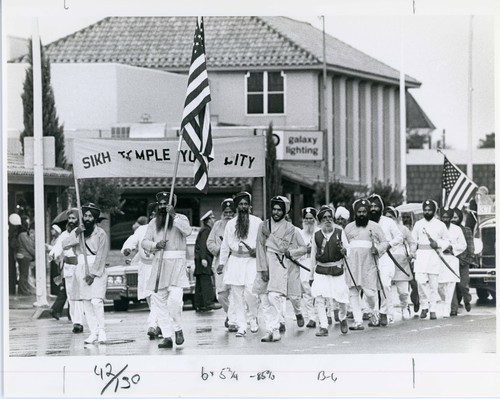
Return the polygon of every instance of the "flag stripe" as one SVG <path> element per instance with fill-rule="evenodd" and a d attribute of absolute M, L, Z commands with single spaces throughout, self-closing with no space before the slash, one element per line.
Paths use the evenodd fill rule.
<path fill-rule="evenodd" d="M 208 174 L 209 162 L 214 159 L 210 120 L 210 113 L 208 104 L 211 100 L 206 64 L 203 19 L 199 17 L 195 31 L 193 49 L 188 79 L 188 83 L 181 127 L 183 138 L 195 157 L 194 168 L 194 173 L 195 187 L 202 192 L 206 193 L 208 189 Z"/>
<path fill-rule="evenodd" d="M 445 208 L 463 208 L 463 207 L 470 197 L 474 189 L 477 188 L 477 185 L 445 157 L 443 168 L 442 180 L 443 202 Z"/>

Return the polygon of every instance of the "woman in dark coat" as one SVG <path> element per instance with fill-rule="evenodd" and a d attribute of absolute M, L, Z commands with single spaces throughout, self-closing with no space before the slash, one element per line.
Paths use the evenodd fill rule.
<path fill-rule="evenodd" d="M 27 216 L 22 216 L 21 221 L 21 228 L 17 237 L 17 251 L 16 256 L 19 268 L 18 295 L 32 295 L 36 293 L 36 288 L 30 283 L 29 278 L 30 268 L 35 260 L 35 241 L 33 225 L 30 225 L 30 218 Z"/>

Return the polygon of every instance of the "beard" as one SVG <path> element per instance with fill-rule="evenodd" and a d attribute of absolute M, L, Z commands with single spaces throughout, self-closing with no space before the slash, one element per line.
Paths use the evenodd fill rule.
<path fill-rule="evenodd" d="M 67 223 L 66 227 L 68 232 L 70 232 L 76 227 L 76 223 L 72 222 L 67 222 Z"/>
<path fill-rule="evenodd" d="M 373 222 L 378 223 L 381 217 L 382 213 L 381 211 L 377 211 L 373 210 L 369 212 L 369 216 L 370 220 L 375 221 Z"/>
<path fill-rule="evenodd" d="M 432 219 L 434 216 L 434 214 L 425 214 L 423 215 L 426 220 L 428 221 L 432 220 Z"/>
<path fill-rule="evenodd" d="M 355 218 L 355 222 L 357 227 L 365 227 L 368 225 L 369 219 L 368 217 L 363 215 L 364 216 L 356 216 Z"/>
<path fill-rule="evenodd" d="M 328 223 L 324 223 L 321 228 L 323 232 L 328 233 L 332 232 L 334 230 L 333 225 L 333 223 L 327 222 Z"/>
<path fill-rule="evenodd" d="M 242 240 L 247 238 L 249 229 L 249 212 L 245 210 L 239 210 L 237 214 L 236 227 L 236 235 L 238 239 Z"/>
<path fill-rule="evenodd" d="M 96 224 L 95 221 L 85 220 L 83 223 L 85 227 L 84 235 L 85 237 L 89 237 L 92 233 Z"/>
<path fill-rule="evenodd" d="M 312 235 L 314 233 L 315 229 L 315 223 L 304 223 L 303 221 L 303 229 L 306 233 L 308 235 Z"/>
<path fill-rule="evenodd" d="M 165 209 L 160 209 L 157 214 L 155 219 L 156 221 L 156 230 L 159 231 L 163 230 L 165 226 L 167 214 Z M 173 223 L 173 218 L 169 216 L 168 226 L 168 230 L 172 229 Z"/>

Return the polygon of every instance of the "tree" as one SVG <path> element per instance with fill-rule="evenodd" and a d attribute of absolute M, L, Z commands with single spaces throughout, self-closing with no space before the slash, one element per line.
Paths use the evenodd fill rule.
<path fill-rule="evenodd" d="M 55 140 L 55 153 L 56 157 L 55 164 L 59 167 L 66 167 L 64 136 L 64 127 L 59 122 L 56 110 L 53 90 L 51 85 L 50 64 L 40 41 L 41 57 L 42 91 L 42 113 L 43 123 L 42 121 L 43 136 L 54 136 Z M 24 153 L 24 137 L 33 136 L 33 64 L 32 41 L 30 38 L 29 43 L 28 63 L 30 64 L 26 71 L 22 94 L 24 130 L 20 133 L 20 138 L 23 155 Z"/>
<path fill-rule="evenodd" d="M 90 179 L 83 179 L 79 181 L 79 190 L 81 205 L 91 202 L 95 204 L 103 213 L 121 213 L 121 208 L 123 204 L 121 198 L 122 190 L 118 189 L 115 182 L 111 179 L 95 178 Z"/>
<path fill-rule="evenodd" d="M 407 148 L 410 149 L 424 149 L 424 145 L 428 142 L 428 136 L 425 134 L 420 133 L 417 131 L 412 131 L 407 134 Z"/>
<path fill-rule="evenodd" d="M 282 191 L 281 180 L 281 175 L 276 158 L 276 144 L 273 138 L 273 127 L 271 122 L 267 130 L 266 135 L 266 185 L 267 205 L 266 209 L 270 210 L 270 198 L 271 198 L 277 195 L 281 195 Z"/>
<path fill-rule="evenodd" d="M 495 133 L 493 132 L 489 134 L 486 134 L 485 139 L 480 139 L 479 149 L 480 148 L 495 148 Z"/>
<path fill-rule="evenodd" d="M 399 190 L 397 186 L 394 187 L 388 182 L 384 184 L 382 181 L 377 180 L 372 187 L 371 193 L 377 194 L 381 196 L 384 202 L 385 206 L 398 206 L 402 204 L 404 199 L 403 190 Z"/>
<path fill-rule="evenodd" d="M 367 187 L 360 184 L 356 186 L 344 184 L 338 181 L 330 183 L 329 187 L 330 193 L 330 202 L 335 206 L 333 207 L 343 206 L 349 209 L 354 201 L 358 198 L 366 196 L 367 191 Z M 315 200 L 317 204 L 324 205 L 326 200 L 325 193 L 325 186 L 322 182 L 315 185 Z"/>

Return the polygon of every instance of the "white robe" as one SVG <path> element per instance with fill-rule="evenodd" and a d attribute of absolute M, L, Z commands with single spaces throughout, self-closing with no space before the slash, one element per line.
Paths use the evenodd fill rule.
<path fill-rule="evenodd" d="M 392 255 L 394 250 L 401 246 L 403 242 L 403 235 L 401 231 L 394 220 L 382 215 L 378 223 L 384 233 L 386 239 L 391 246 L 390 250 Z M 382 268 L 387 268 L 391 269 L 391 273 L 393 276 L 394 272 L 393 270 L 396 266 L 387 253 L 384 253 L 379 260 L 379 266 Z"/>
<path fill-rule="evenodd" d="M 256 248 L 257 233 L 259 226 L 262 221 L 259 217 L 249 214 L 249 230 L 247 236 L 243 241 L 236 237 L 236 227 L 237 217 L 234 218 L 227 222 L 220 251 L 219 264 L 224 265 L 224 277 L 223 282 L 228 285 L 245 286 L 252 287 L 256 276 L 256 258 L 248 256 L 248 249 L 240 242 L 242 241 L 252 249 Z"/>
<path fill-rule="evenodd" d="M 459 259 L 456 257 L 463 252 L 464 252 L 467 247 L 467 244 L 463 233 L 460 227 L 450 223 L 448 230 L 449 239 L 452 247 L 453 254 L 443 254 L 444 258 L 448 264 L 454 271 L 460 277 L 459 270 Z M 461 281 L 447 268 L 443 262 L 441 262 L 441 267 L 438 280 L 439 283 L 456 282 Z"/>
<path fill-rule="evenodd" d="M 417 244 L 416 258 L 414 265 L 414 272 L 419 273 L 434 274 L 439 275 L 441 268 L 443 264 L 441 260 L 434 249 L 430 248 L 430 242 L 424 230 L 428 233 L 433 240 L 437 242 L 440 251 L 450 245 L 448 230 L 443 222 L 435 218 L 428 221 L 424 218 L 416 222 L 413 229 L 412 235 Z"/>

